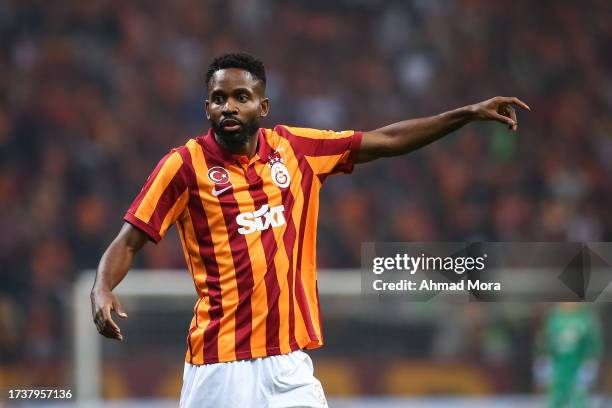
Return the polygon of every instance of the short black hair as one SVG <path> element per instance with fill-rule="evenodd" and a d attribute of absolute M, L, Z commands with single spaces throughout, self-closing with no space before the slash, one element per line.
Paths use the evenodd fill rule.
<path fill-rule="evenodd" d="M 266 80 L 265 68 L 262 62 L 251 55 L 246 53 L 229 53 L 227 54 L 221 55 L 215 58 L 209 67 L 206 76 L 206 84 L 208 85 L 215 72 L 223 69 L 232 68 L 239 68 L 247 71 L 255 78 L 263 82 L 265 88 Z"/>

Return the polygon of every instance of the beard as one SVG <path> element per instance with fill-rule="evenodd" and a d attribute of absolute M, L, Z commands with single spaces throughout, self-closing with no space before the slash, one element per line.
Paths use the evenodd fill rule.
<path fill-rule="evenodd" d="M 210 120 L 211 127 L 222 143 L 224 147 L 231 149 L 235 149 L 245 145 L 250 139 L 259 129 L 259 121 L 255 120 L 245 123 L 238 121 L 240 124 L 240 129 L 236 131 L 226 131 L 221 124 L 221 122 L 218 123 Z"/>

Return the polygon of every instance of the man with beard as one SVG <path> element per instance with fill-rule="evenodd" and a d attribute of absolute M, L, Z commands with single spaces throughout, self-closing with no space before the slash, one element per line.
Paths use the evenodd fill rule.
<path fill-rule="evenodd" d="M 404 154 L 426 145 L 472 121 L 493 120 L 504 123 L 514 132 L 518 127 L 513 103 L 529 110 L 528 106 L 514 97 L 499 97 L 430 117 L 399 122 L 370 132 L 346 131 L 339 132 L 279 126 L 269 129 L 260 128 L 260 120 L 268 115 L 270 104 L 266 92 L 266 77 L 263 63 L 246 54 L 227 54 L 214 59 L 207 73 L 208 98 L 204 107 L 212 127 L 207 134 L 191 139 L 183 146 L 173 149 L 159 162 L 124 217 L 126 223 L 102 256 L 91 295 L 93 318 L 99 332 L 106 337 L 123 340 L 121 330 L 111 317 L 111 310 L 124 319 L 127 315 L 112 290 L 127 274 L 134 256 L 148 240 L 159 242 L 173 223 L 177 226 L 188 267 L 192 275 L 198 295 L 188 336 L 180 407 L 327 407 L 321 383 L 314 377 L 311 359 L 302 350 L 320 347 L 323 343 L 316 275 L 316 233 L 319 191 L 327 176 L 338 173 L 350 173 L 355 163 Z"/>

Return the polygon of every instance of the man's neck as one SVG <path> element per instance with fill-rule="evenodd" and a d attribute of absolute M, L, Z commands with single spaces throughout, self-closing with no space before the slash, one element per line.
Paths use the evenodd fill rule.
<path fill-rule="evenodd" d="M 230 152 L 235 155 L 246 156 L 250 159 L 256 154 L 258 146 L 258 141 L 257 132 L 251 135 L 247 141 L 243 143 L 231 144 L 225 142 L 222 138 L 218 136 L 216 132 L 213 132 L 214 138 L 221 148 Z"/>

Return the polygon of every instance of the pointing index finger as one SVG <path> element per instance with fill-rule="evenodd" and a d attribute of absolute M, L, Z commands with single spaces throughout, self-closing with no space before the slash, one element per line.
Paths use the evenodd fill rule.
<path fill-rule="evenodd" d="M 530 111 L 531 110 L 529 106 L 524 102 L 519 99 L 520 98 L 514 97 L 505 97 L 504 100 L 504 102 L 509 103 L 513 103 L 525 109 Z"/>

